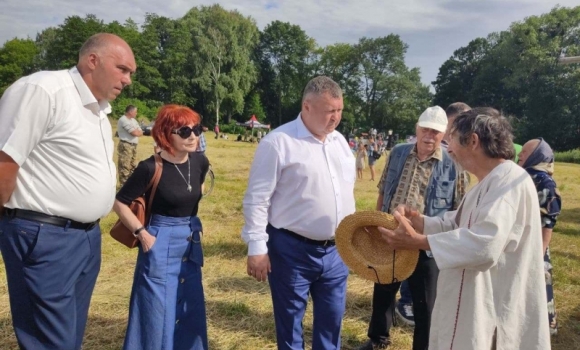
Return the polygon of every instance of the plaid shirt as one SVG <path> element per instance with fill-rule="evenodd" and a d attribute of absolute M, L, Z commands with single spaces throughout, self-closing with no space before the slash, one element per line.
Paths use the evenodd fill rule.
<path fill-rule="evenodd" d="M 197 152 L 205 152 L 207 145 L 203 132 L 202 132 L 199 137 L 199 146 L 196 151 Z"/>
<path fill-rule="evenodd" d="M 392 199 L 388 210 L 392 213 L 395 208 L 401 204 L 410 205 L 423 213 L 425 208 L 425 196 L 426 192 L 435 162 L 443 160 L 442 149 L 438 148 L 433 154 L 423 161 L 419 161 L 416 145 L 407 158 L 394 195 Z M 469 182 L 469 178 L 466 172 L 458 172 L 455 190 L 453 209 L 456 209 L 464 196 Z M 384 188 L 384 184 L 388 171 L 389 159 L 388 157 L 380 180 L 378 184 L 379 194 L 383 194 Z"/>

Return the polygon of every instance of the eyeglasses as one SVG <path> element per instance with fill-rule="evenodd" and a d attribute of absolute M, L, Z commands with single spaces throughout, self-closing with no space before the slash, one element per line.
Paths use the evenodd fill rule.
<path fill-rule="evenodd" d="M 190 137 L 192 132 L 197 138 L 201 135 L 202 131 L 202 126 L 199 124 L 193 127 L 185 126 L 182 127 L 178 129 L 172 131 L 172 134 L 176 134 L 180 136 L 182 139 L 186 139 Z"/>

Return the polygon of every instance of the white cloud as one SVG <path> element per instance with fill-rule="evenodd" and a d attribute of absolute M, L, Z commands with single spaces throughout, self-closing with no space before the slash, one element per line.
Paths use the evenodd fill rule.
<path fill-rule="evenodd" d="M 407 42 L 414 57 L 407 57 L 410 62 L 420 65 L 425 83 L 434 80 L 439 66 L 457 49 L 476 37 L 486 36 L 489 32 L 507 29 L 513 21 L 522 20 L 527 16 L 545 13 L 558 4 L 569 7 L 578 5 L 578 0 L 559 0 L 555 1 L 537 0 L 347 0 L 340 1 L 322 0 L 314 1 L 296 0 L 221 0 L 220 5 L 229 10 L 237 10 L 244 15 L 253 17 L 261 30 L 275 19 L 299 25 L 322 46 L 338 42 L 356 42 L 362 36 L 381 36 L 395 33 L 412 39 Z M 50 26 L 56 26 L 63 23 L 66 17 L 76 15 L 83 17 L 90 12 L 107 23 L 116 20 L 122 23 L 130 17 L 141 25 L 147 12 L 173 18 L 181 17 L 193 6 L 212 5 L 216 0 L 198 0 L 194 2 L 183 0 L 94 0 L 90 2 L 82 2 L 75 0 L 17 0 L 1 0 L 3 9 L 0 15 L 0 44 L 15 37 L 24 38 L 30 36 L 33 40 L 37 33 Z M 421 46 L 427 39 L 435 43 L 427 49 Z M 449 43 L 449 37 L 454 37 L 454 43 Z M 433 47 L 441 47 L 441 51 L 434 51 Z"/>
<path fill-rule="evenodd" d="M 451 12 L 440 6 L 449 1 L 437 2 L 426 0 L 394 1 L 368 0 L 348 0 L 341 2 L 322 0 L 316 2 L 285 0 L 278 1 L 270 0 L 224 0 L 219 3 L 226 9 L 236 9 L 243 14 L 255 18 L 260 28 L 274 20 L 286 21 L 300 25 L 312 36 L 335 37 L 339 39 L 338 33 L 349 33 L 356 34 L 363 33 L 369 28 L 383 28 L 391 30 L 426 30 L 448 26 L 450 23 L 437 19 L 446 16 Z M 0 43 L 14 37 L 35 37 L 36 32 L 40 31 L 48 26 L 61 24 L 67 16 L 93 14 L 107 22 L 114 20 L 123 21 L 129 16 L 138 22 L 143 22 L 145 13 L 152 12 L 160 15 L 174 18 L 182 16 L 194 5 L 211 5 L 213 1 L 201 0 L 193 4 L 189 1 L 171 0 L 165 2 L 128 0 L 123 1 L 107 0 L 95 0 L 89 3 L 83 3 L 73 0 L 19 0 L 3 7 L 0 25 Z"/>

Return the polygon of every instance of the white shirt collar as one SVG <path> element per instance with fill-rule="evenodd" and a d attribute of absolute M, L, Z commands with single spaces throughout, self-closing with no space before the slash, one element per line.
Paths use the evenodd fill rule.
<path fill-rule="evenodd" d="M 90 90 L 86 83 L 80 74 L 76 66 L 69 70 L 69 73 L 77 90 L 79 93 L 83 106 L 89 106 L 94 104 L 98 105 L 100 110 L 101 110 L 107 114 L 111 113 L 111 107 L 108 101 L 104 100 L 102 101 L 98 101 Z"/>

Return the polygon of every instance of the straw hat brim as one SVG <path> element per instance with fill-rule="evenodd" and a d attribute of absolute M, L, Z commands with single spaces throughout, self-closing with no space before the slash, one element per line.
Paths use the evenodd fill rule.
<path fill-rule="evenodd" d="M 389 284 L 407 279 L 415 270 L 419 255 L 419 250 L 393 250 L 382 237 L 377 227 L 382 227 L 393 230 L 397 228 L 399 224 L 392 215 L 378 211 L 359 211 L 344 218 L 338 226 L 335 237 L 337 249 L 345 264 L 354 272 L 361 277 L 379 284 Z"/>

